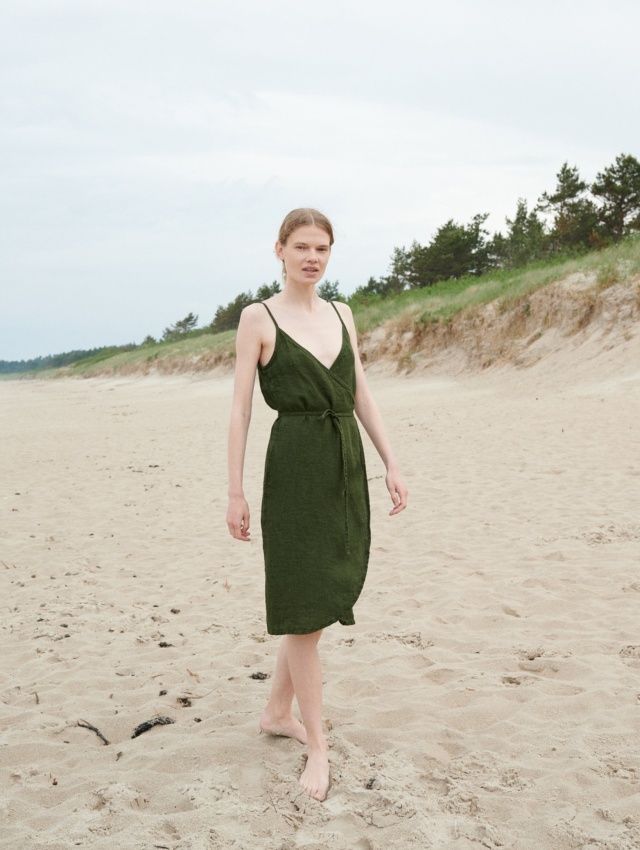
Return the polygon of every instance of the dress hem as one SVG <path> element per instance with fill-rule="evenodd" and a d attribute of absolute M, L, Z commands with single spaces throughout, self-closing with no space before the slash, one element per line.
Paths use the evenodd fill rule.
<path fill-rule="evenodd" d="M 355 619 L 351 617 L 351 621 L 345 621 L 338 617 L 334 617 L 327 622 L 315 628 L 310 629 L 306 628 L 271 631 L 267 628 L 267 634 L 274 636 L 280 636 L 290 634 L 298 635 L 311 634 L 329 627 L 334 624 L 339 622 L 342 626 L 350 626 L 355 625 Z"/>

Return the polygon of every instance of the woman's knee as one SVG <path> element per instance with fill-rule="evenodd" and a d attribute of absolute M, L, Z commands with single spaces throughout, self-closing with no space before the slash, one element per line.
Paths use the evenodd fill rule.
<path fill-rule="evenodd" d="M 318 631 L 305 634 L 293 634 L 287 635 L 287 640 L 301 644 L 317 644 L 323 633 L 323 629 Z"/>

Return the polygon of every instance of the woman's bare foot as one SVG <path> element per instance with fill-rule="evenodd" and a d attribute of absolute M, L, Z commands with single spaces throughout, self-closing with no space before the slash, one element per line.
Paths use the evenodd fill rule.
<path fill-rule="evenodd" d="M 291 714 L 282 718 L 276 718 L 272 716 L 265 710 L 261 716 L 259 725 L 262 732 L 275 736 L 289 737 L 297 740 L 303 744 L 307 744 L 307 734 L 304 725 Z"/>
<path fill-rule="evenodd" d="M 330 768 L 326 749 L 317 749 L 312 751 L 308 754 L 305 768 L 301 776 L 299 781 L 306 793 L 312 798 L 322 802 L 326 799 L 330 785 Z"/>

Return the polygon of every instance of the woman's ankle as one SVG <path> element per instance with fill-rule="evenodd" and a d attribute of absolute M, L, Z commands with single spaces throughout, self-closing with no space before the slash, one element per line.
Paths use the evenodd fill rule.
<path fill-rule="evenodd" d="M 316 736 L 308 738 L 307 745 L 307 750 L 308 754 L 314 753 L 325 755 L 328 751 L 328 742 L 326 736 L 322 734 L 321 738 Z"/>

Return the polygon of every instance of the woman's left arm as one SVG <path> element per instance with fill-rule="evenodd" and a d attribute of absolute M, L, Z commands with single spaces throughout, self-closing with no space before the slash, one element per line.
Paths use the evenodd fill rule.
<path fill-rule="evenodd" d="M 389 491 L 394 506 L 389 515 L 396 515 L 407 507 L 408 491 L 401 474 L 387 434 L 379 408 L 369 388 L 359 354 L 357 342 L 357 335 L 353 318 L 350 308 L 345 304 L 337 302 L 338 309 L 347 327 L 354 353 L 356 377 L 355 410 L 356 414 L 366 431 L 386 467 L 386 485 Z"/>

